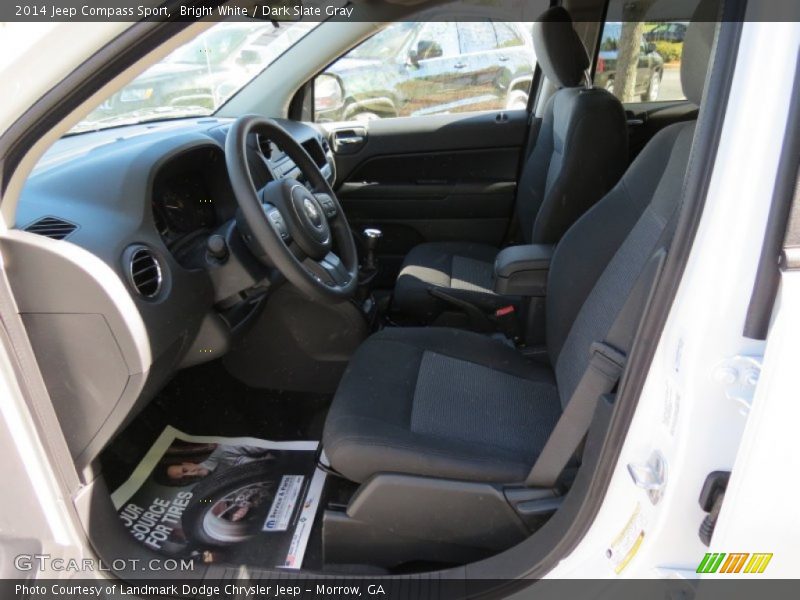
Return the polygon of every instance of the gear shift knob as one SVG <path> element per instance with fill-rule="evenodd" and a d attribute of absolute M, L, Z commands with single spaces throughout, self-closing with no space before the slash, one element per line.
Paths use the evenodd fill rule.
<path fill-rule="evenodd" d="M 375 256 L 375 250 L 377 247 L 379 240 L 382 238 L 383 234 L 381 230 L 374 228 L 368 228 L 363 231 L 366 244 L 367 254 L 365 261 L 365 270 L 374 271 L 377 267 Z"/>
<path fill-rule="evenodd" d="M 383 234 L 381 230 L 374 228 L 368 228 L 364 229 L 363 233 L 367 241 L 367 245 L 373 247 L 373 248 L 377 245 L 378 241 L 382 238 Z"/>

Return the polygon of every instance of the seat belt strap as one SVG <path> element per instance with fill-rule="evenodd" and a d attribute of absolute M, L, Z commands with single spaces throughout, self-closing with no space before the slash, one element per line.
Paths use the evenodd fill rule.
<path fill-rule="evenodd" d="M 621 310 L 615 319 L 606 336 L 606 341 L 593 343 L 590 347 L 590 362 L 525 482 L 526 487 L 554 487 L 560 475 L 576 451 L 589 430 L 597 403 L 601 396 L 612 392 L 622 376 L 627 360 L 627 352 L 632 345 L 642 315 L 648 304 L 666 256 L 666 252 L 662 248 L 651 257 Z"/>
<path fill-rule="evenodd" d="M 589 429 L 595 411 L 596 401 L 604 394 L 610 393 L 619 381 L 626 363 L 626 354 L 605 343 L 594 342 L 591 347 L 591 355 L 588 367 L 581 378 L 565 410 L 556 425 L 528 476 L 525 483 L 527 487 L 553 487 L 561 473 L 573 455 Z"/>

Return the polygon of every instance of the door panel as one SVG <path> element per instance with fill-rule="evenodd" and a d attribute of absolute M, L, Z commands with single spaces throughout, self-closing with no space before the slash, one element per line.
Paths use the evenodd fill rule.
<path fill-rule="evenodd" d="M 520 155 L 527 128 L 527 112 L 517 111 L 446 115 L 374 120 L 359 125 L 363 132 L 357 152 L 336 153 L 337 177 L 337 194 L 351 225 L 357 232 L 368 226 L 381 228 L 385 232 L 378 251 L 382 266 L 382 281 L 388 284 L 393 280 L 406 253 L 414 246 L 421 242 L 456 240 L 500 245 L 507 230 L 513 210 Z M 345 124 L 325 125 L 332 139 L 336 139 L 338 131 L 353 130 Z"/>
<path fill-rule="evenodd" d="M 385 233 L 380 247 L 380 254 L 394 273 L 407 252 L 416 245 L 428 241 L 468 241 L 499 245 L 506 232 L 513 207 L 515 184 L 511 182 L 485 183 L 425 183 L 388 185 L 364 182 L 344 184 L 337 192 L 352 227 L 357 231 L 376 226 Z"/>
<path fill-rule="evenodd" d="M 697 119 L 698 113 L 698 107 L 688 102 L 667 102 L 631 103 L 625 105 L 629 126 L 629 152 L 631 161 L 637 156 L 648 142 L 657 132 L 671 124 Z"/>

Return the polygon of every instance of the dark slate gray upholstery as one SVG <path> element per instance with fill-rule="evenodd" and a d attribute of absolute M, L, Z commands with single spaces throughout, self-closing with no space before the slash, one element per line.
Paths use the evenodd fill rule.
<path fill-rule="evenodd" d="M 620 101 L 604 89 L 564 88 L 554 94 L 546 106 L 536 143 L 522 171 L 517 192 L 517 214 L 526 243 L 556 244 L 570 226 L 613 187 L 625 171 L 628 164 L 628 134 L 626 117 Z"/>
<path fill-rule="evenodd" d="M 351 480 L 362 481 L 375 472 L 401 472 L 479 481 L 522 481 L 543 446 L 561 411 L 552 370 L 532 364 L 509 346 L 480 334 L 445 328 L 385 329 L 369 338 L 354 355 L 340 384 L 325 425 L 323 447 L 332 465 Z"/>
<path fill-rule="evenodd" d="M 555 371 L 527 360 L 510 347 L 479 334 L 444 328 L 386 329 L 366 340 L 353 358 L 336 393 L 324 431 L 323 444 L 332 465 L 350 479 L 361 482 L 376 472 L 398 472 L 478 481 L 519 482 L 526 476 L 587 366 L 591 343 L 603 340 L 658 242 L 670 217 L 678 204 L 694 128 L 692 121 L 668 127 L 657 134 L 616 187 L 572 227 L 557 248 L 551 265 L 546 309 L 548 349 Z"/>
<path fill-rule="evenodd" d="M 441 302 L 429 293 L 429 288 L 434 286 L 447 289 L 448 293 L 468 301 L 482 301 L 484 297 L 493 295 L 493 262 L 499 250 L 490 245 L 456 242 L 443 242 L 417 245 L 406 257 L 394 291 L 395 307 L 402 312 L 415 316 L 425 322 L 433 320 L 442 309 Z"/>
<path fill-rule="evenodd" d="M 516 212 L 525 243 L 555 244 L 577 218 L 593 205 L 617 182 L 625 169 L 628 155 L 626 118 L 621 103 L 606 90 L 580 87 L 563 87 L 550 98 L 545 108 L 535 144 L 523 167 L 517 190 Z M 405 258 L 394 293 L 394 307 L 400 312 L 414 317 L 423 322 L 430 322 L 445 306 L 427 292 L 432 287 L 453 288 L 456 296 L 464 296 L 461 290 L 467 288 L 477 293 L 491 294 L 492 284 L 486 277 L 499 250 L 491 247 L 452 243 L 427 243 L 414 248 Z M 574 30 L 567 11 L 559 7 L 546 11 L 534 28 L 538 60 L 546 76 L 558 86 L 579 86 L 589 62 L 586 51 Z M 462 256 L 485 263 L 465 271 L 467 281 L 451 270 L 464 262 L 458 259 Z"/>
<path fill-rule="evenodd" d="M 664 128 L 649 143 L 612 191 L 575 223 L 557 246 L 551 265 L 546 309 L 548 350 L 554 370 L 528 360 L 512 348 L 482 335 L 446 328 L 387 329 L 369 338 L 354 355 L 334 398 L 324 430 L 323 444 L 333 467 L 357 482 L 383 471 L 475 481 L 522 482 L 587 368 L 591 343 L 605 340 L 622 307 L 639 310 L 626 303 L 652 256 L 667 245 L 667 233 L 678 211 L 696 123 L 686 122 Z M 684 62 L 696 57 L 684 54 Z"/>
<path fill-rule="evenodd" d="M 562 7 L 553 7 L 541 14 L 533 26 L 532 33 L 533 44 L 538 63 L 544 75 L 557 87 L 572 87 L 580 85 L 584 80 L 586 71 L 590 65 L 590 59 L 582 42 L 573 27 L 572 19 L 566 9 Z"/>
<path fill-rule="evenodd" d="M 580 371 L 589 355 L 582 356 L 583 349 L 574 349 L 566 354 L 562 352 L 571 334 L 583 337 L 601 334 L 594 327 L 609 327 L 615 315 L 603 297 L 608 291 L 614 292 L 613 286 L 623 283 L 631 277 L 622 275 L 619 281 L 608 282 L 607 268 L 616 262 L 645 261 L 650 255 L 646 253 L 638 258 L 627 253 L 617 258 L 626 239 L 636 230 L 637 224 L 655 197 L 666 197 L 675 202 L 680 194 L 694 125 L 694 121 L 668 127 L 659 132 L 646 146 L 614 189 L 600 202 L 575 223 L 556 248 L 551 264 L 546 303 L 547 326 L 546 337 L 551 364 L 556 365 L 557 372 L 572 360 L 581 363 L 573 368 Z M 648 218 L 648 223 L 643 223 L 640 228 L 652 228 Z M 593 295 L 593 305 L 586 305 L 587 301 Z M 659 220 L 665 219 L 662 211 Z M 573 326 L 580 321 L 583 325 Z"/>

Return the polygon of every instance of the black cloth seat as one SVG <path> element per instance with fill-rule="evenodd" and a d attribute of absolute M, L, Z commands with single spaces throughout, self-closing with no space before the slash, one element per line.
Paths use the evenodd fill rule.
<path fill-rule="evenodd" d="M 628 157 L 626 117 L 621 102 L 605 90 L 584 87 L 584 83 L 590 60 L 566 10 L 559 6 L 545 12 L 534 26 L 533 39 L 538 63 L 547 79 L 560 89 L 553 94 L 546 105 L 534 147 L 527 158 L 519 181 L 515 210 L 525 243 L 555 244 L 572 223 L 615 185 L 626 168 Z M 493 292 L 493 262 L 500 249 L 486 245 L 452 242 L 432 242 L 417 246 L 405 257 L 394 291 L 394 309 L 423 323 L 432 322 L 445 306 L 427 291 L 433 287 L 445 288 L 447 293 L 465 300 L 491 304 Z"/>
<path fill-rule="evenodd" d="M 555 250 L 549 274 L 546 313 L 547 352 L 552 369 L 528 359 L 500 341 L 474 333 L 444 328 L 389 328 L 367 339 L 355 354 L 334 397 L 323 434 L 323 446 L 334 469 L 360 483 L 375 474 L 391 472 L 454 479 L 516 483 L 524 479 L 589 366 L 591 344 L 604 341 L 652 258 L 666 247 L 668 226 L 677 214 L 694 134 L 694 121 L 669 126 L 656 134 L 611 191 L 570 228 Z M 684 44 L 681 77 L 686 97 L 699 105 L 715 31 L 713 16 L 689 26 Z"/>
<path fill-rule="evenodd" d="M 490 245 L 464 242 L 423 243 L 413 248 L 405 258 L 394 292 L 394 307 L 404 314 L 413 316 L 425 322 L 431 321 L 442 311 L 441 303 L 429 291 L 431 287 L 437 287 L 456 297 L 478 304 L 485 304 L 492 301 L 496 295 L 494 291 L 494 261 L 500 249 Z"/>
<path fill-rule="evenodd" d="M 552 370 L 545 366 L 535 366 L 506 344 L 480 334 L 449 328 L 391 328 L 372 336 L 356 352 L 340 384 L 325 426 L 324 447 L 332 465 L 353 481 L 363 481 L 376 472 L 387 471 L 446 477 L 476 481 L 515 481 L 524 479 L 562 411 Z"/>

